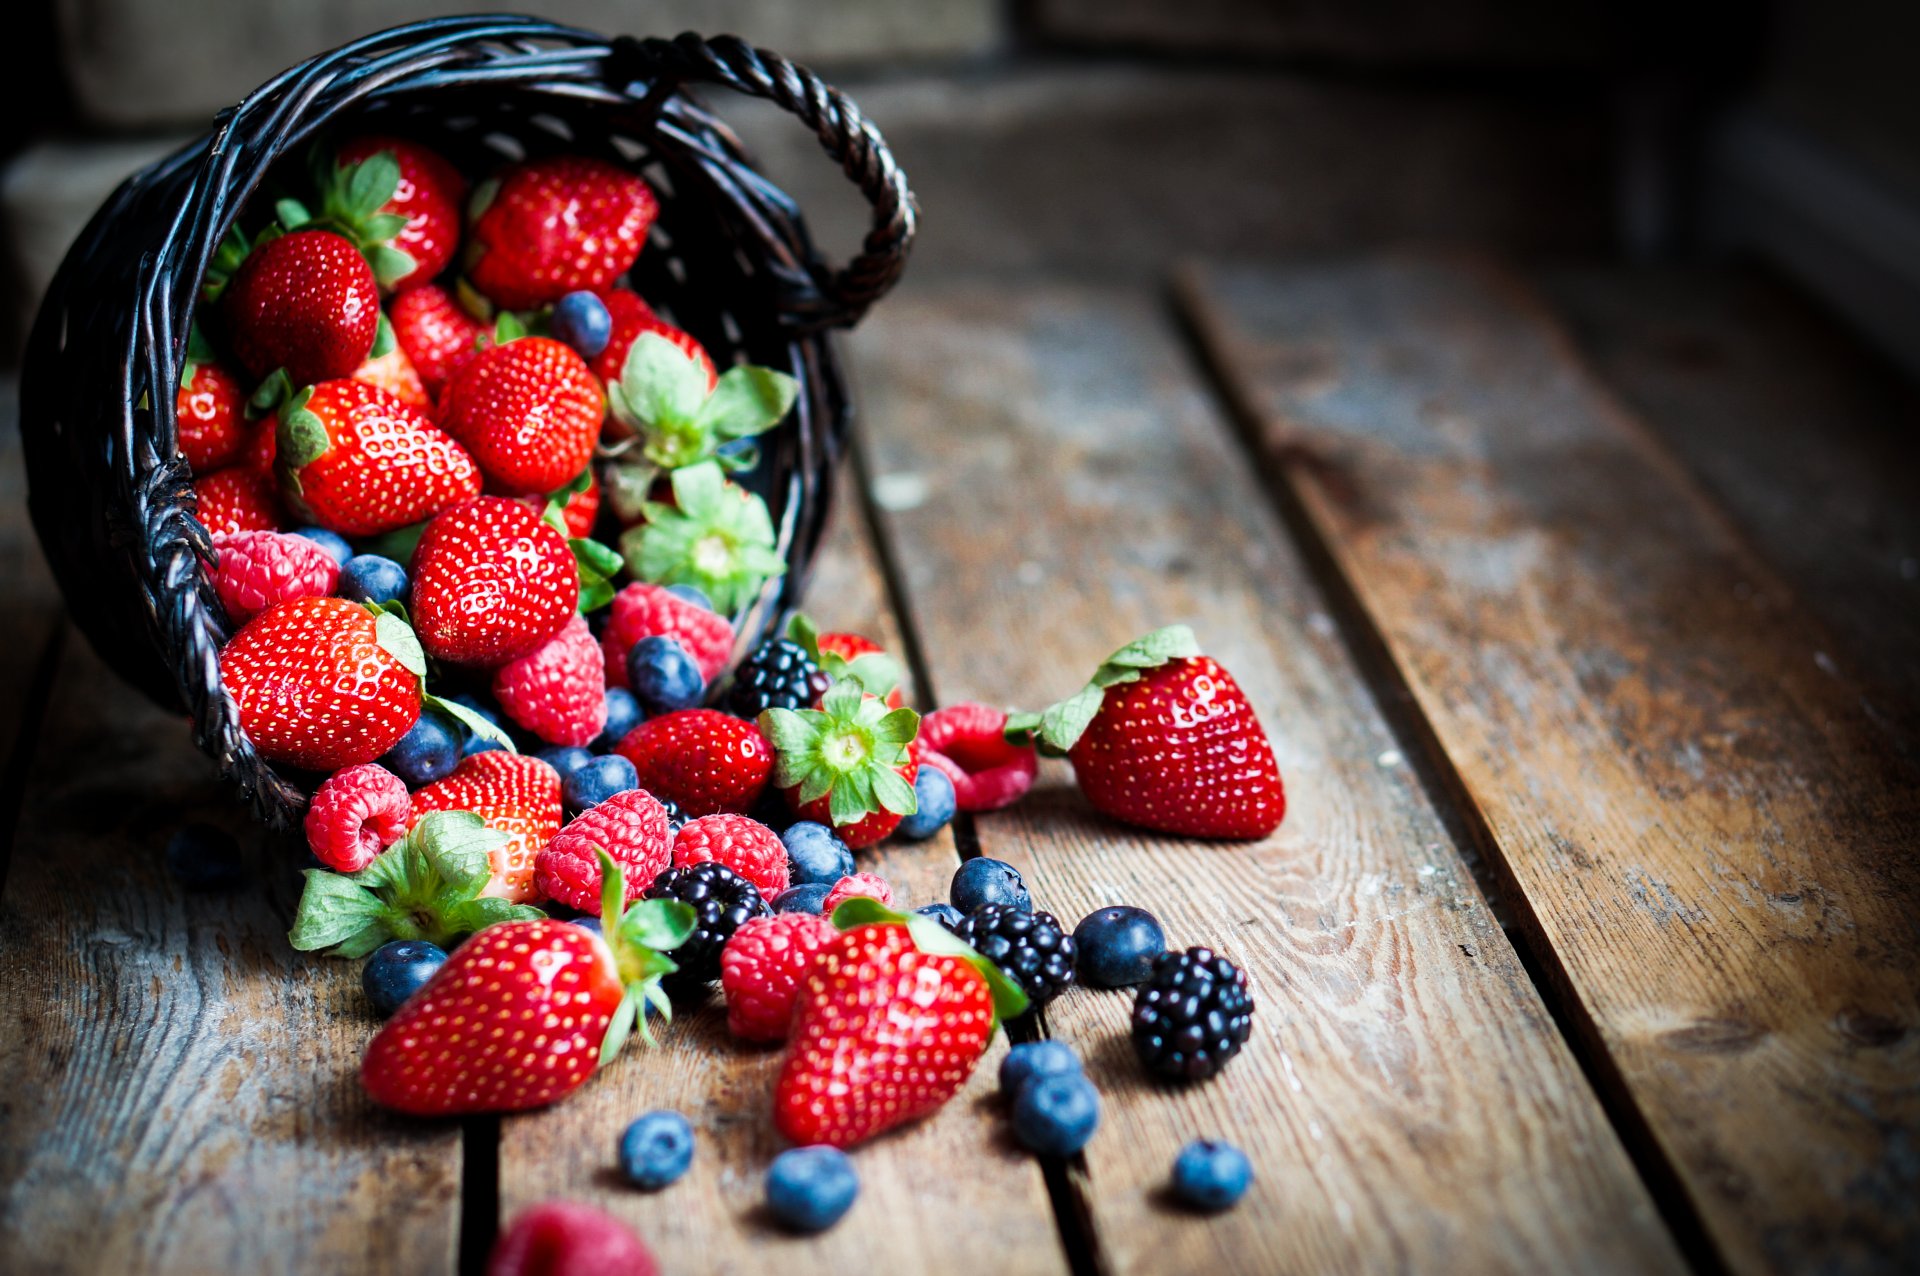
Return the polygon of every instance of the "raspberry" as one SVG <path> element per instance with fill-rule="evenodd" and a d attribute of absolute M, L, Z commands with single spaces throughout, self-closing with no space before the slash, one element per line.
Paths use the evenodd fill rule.
<path fill-rule="evenodd" d="M 693 658 L 706 682 L 710 683 L 724 670 L 735 640 L 731 623 L 725 618 L 656 584 L 633 582 L 620 591 L 613 600 L 601 641 L 607 685 L 628 688 L 626 661 L 630 648 L 643 637 L 662 636 L 678 639 Z"/>
<path fill-rule="evenodd" d="M 376 763 L 365 763 L 336 770 L 314 794 L 304 820 L 304 829 L 312 854 L 329 867 L 348 874 L 366 868 L 380 852 L 406 834 L 411 818 L 411 804 L 406 785 L 396 776 Z"/>
<path fill-rule="evenodd" d="M 753 1042 L 778 1042 L 786 1038 L 801 978 L 814 955 L 840 932 L 823 915 L 794 912 L 753 918 L 742 925 L 724 947 L 721 958 L 721 982 L 728 1010 L 728 1029 L 734 1036 Z"/>
<path fill-rule="evenodd" d="M 218 535 L 214 539 L 219 561 L 214 584 L 232 625 L 237 628 L 268 607 L 297 598 L 330 596 L 338 581 L 338 563 L 318 543 L 301 536 L 270 531 L 243 531 Z"/>
<path fill-rule="evenodd" d="M 725 813 L 705 816 L 686 823 L 679 831 L 673 845 L 673 865 L 682 866 L 715 859 L 754 883 L 768 900 L 789 886 L 788 858 L 783 842 L 770 828 L 744 815 Z"/>
<path fill-rule="evenodd" d="M 535 859 L 534 885 L 542 895 L 585 912 L 599 914 L 603 879 L 595 849 L 602 849 L 624 868 L 626 904 L 639 900 L 660 873 L 668 867 L 674 848 L 667 809 L 645 789 L 628 789 L 588 809 L 559 830 Z"/>
<path fill-rule="evenodd" d="M 649 1250 L 621 1221 L 584 1204 L 555 1200 L 529 1207 L 501 1232 L 487 1260 L 484 1276 L 559 1276 L 589 1272 L 607 1276 L 657 1276 L 658 1268 Z"/>
<path fill-rule="evenodd" d="M 870 897 L 889 907 L 895 903 L 891 884 L 877 874 L 862 872 L 843 877 L 834 885 L 822 904 L 822 915 L 829 917 L 838 905 L 848 899 L 856 897 Z"/>
<path fill-rule="evenodd" d="M 964 702 L 927 714 L 922 720 L 918 739 L 927 751 L 924 761 L 946 773 L 954 784 L 958 810 L 966 812 L 993 810 L 1008 806 L 1029 791 L 1038 771 L 1037 754 L 1033 747 L 1011 744 L 1004 736 L 1006 713 L 979 703 Z"/>
<path fill-rule="evenodd" d="M 493 693 L 509 719 L 551 745 L 587 746 L 602 732 L 608 714 L 601 654 L 584 617 L 576 614 L 549 641 L 498 669 L 493 676 Z"/>

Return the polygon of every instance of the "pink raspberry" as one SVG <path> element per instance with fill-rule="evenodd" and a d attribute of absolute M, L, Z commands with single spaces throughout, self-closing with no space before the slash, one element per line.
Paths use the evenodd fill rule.
<path fill-rule="evenodd" d="M 778 835 L 766 826 L 744 815 L 724 813 L 695 818 L 681 827 L 673 846 L 673 864 L 678 867 L 709 860 L 717 860 L 757 885 L 763 897 L 770 900 L 790 885 L 787 852 Z"/>
<path fill-rule="evenodd" d="M 787 1036 L 800 981 L 814 955 L 840 932 L 823 916 L 796 911 L 753 918 L 744 923 L 727 942 L 721 954 L 721 983 L 728 1010 L 728 1029 L 735 1037 L 754 1042 L 779 1042 Z"/>
<path fill-rule="evenodd" d="M 312 854 L 330 868 L 351 874 L 365 868 L 381 851 L 404 836 L 411 820 L 411 803 L 406 785 L 396 776 L 374 762 L 342 768 L 328 777 L 314 794 L 304 820 L 304 829 Z"/>
<path fill-rule="evenodd" d="M 487 1259 L 484 1276 L 657 1276 L 658 1267 L 649 1250 L 621 1221 L 585 1204 L 554 1200 L 531 1206 L 502 1231 Z"/>
<path fill-rule="evenodd" d="M 491 689 L 509 719 L 549 744 L 585 747 L 603 731 L 608 713 L 601 654 L 584 617 L 576 614 L 550 639 L 532 651 L 497 669 Z"/>
<path fill-rule="evenodd" d="M 623 790 L 576 817 L 555 833 L 535 859 L 534 886 L 545 897 L 597 915 L 600 911 L 603 879 L 595 849 L 602 849 L 623 867 L 625 904 L 635 903 L 670 862 L 674 844 L 667 811 L 653 795 L 642 789 Z"/>
<path fill-rule="evenodd" d="M 1032 786 L 1039 767 L 1035 747 L 1012 744 L 1004 736 L 1006 713 L 983 704 L 964 702 L 935 711 L 923 717 L 918 738 L 927 751 L 922 761 L 945 772 L 954 783 L 958 810 L 974 812 L 1004 808 L 1023 796 Z"/>
<path fill-rule="evenodd" d="M 330 596 L 338 581 L 339 566 L 330 554 L 316 542 L 297 535 L 272 531 L 240 531 L 214 536 L 219 563 L 214 580 L 216 591 L 232 623 L 236 628 L 273 605 L 298 598 Z"/>
<path fill-rule="evenodd" d="M 692 657 L 706 682 L 711 684 L 725 667 L 735 640 L 730 621 L 653 583 L 635 582 L 625 587 L 613 600 L 602 640 L 606 685 L 627 688 L 626 658 L 632 646 L 644 637 L 665 636 L 678 639 Z"/>
<path fill-rule="evenodd" d="M 861 872 L 839 878 L 824 900 L 822 906 L 822 915 L 830 918 L 833 910 L 848 899 L 856 897 L 870 897 L 891 908 L 894 903 L 894 897 L 890 882 L 876 874 Z"/>

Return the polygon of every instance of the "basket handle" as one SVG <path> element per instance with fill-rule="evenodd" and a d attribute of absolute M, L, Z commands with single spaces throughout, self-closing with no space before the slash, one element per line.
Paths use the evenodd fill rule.
<path fill-rule="evenodd" d="M 711 83 L 772 102 L 805 123 L 872 206 L 872 222 L 859 255 L 820 284 L 820 310 L 805 317 L 816 326 L 851 326 L 898 280 L 916 233 L 918 209 L 907 181 L 880 133 L 852 101 L 804 67 L 733 36 L 704 37 L 687 32 L 673 39 L 619 37 L 613 44 L 614 65 L 638 80 L 658 78 L 673 83 Z"/>

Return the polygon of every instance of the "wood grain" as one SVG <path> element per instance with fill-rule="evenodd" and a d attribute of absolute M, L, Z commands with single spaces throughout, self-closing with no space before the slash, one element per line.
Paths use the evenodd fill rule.
<path fill-rule="evenodd" d="M 452 1271 L 459 1205 L 459 1131 L 386 1118 L 364 1099 L 355 1075 L 361 1046 L 374 1027 L 358 985 L 358 966 L 292 953 L 284 939 L 299 888 L 297 846 L 269 840 L 226 797 L 180 721 L 153 708 L 115 680 L 76 636 L 69 636 L 35 756 L 0 914 L 6 956 L 0 1008 L 0 1271 L 46 1273 L 352 1272 L 413 1274 Z M 191 819 L 218 823 L 239 835 L 251 880 L 226 894 L 183 894 L 162 864 L 168 836 Z"/>
<path fill-rule="evenodd" d="M 1577 1012 L 1734 1271 L 1911 1271 L 1920 1265 L 1920 1174 L 1913 1151 L 1920 1126 L 1920 868 L 1920 789 L 1826 634 L 1638 420 L 1593 379 L 1538 298 L 1504 270 L 1469 259 L 1409 257 L 1286 269 L 1194 272 L 1185 292 L 1217 360 L 1234 371 L 1280 474 L 1364 604 L 1484 821 L 1537 949 L 1576 999 Z"/>
<path fill-rule="evenodd" d="M 771 1096 L 781 1052 L 741 1045 L 726 1033 L 724 1009 L 717 992 L 703 1009 L 677 1017 L 652 1052 L 633 1042 L 619 1063 L 560 1106 L 503 1121 L 500 1161 L 501 1216 L 555 1196 L 590 1201 L 629 1221 L 670 1271 L 755 1274 L 771 1271 L 877 1271 L 895 1276 L 956 1271 L 1059 1273 L 1065 1264 L 1040 1172 L 1006 1139 L 998 1113 L 994 1075 L 1007 1038 L 1001 1033 L 964 1092 L 934 1116 L 854 1151 L 863 1191 L 850 1215 L 822 1237 L 793 1237 L 781 1231 L 762 1210 L 764 1169 L 785 1145 L 771 1125 Z M 825 629 L 855 629 L 899 652 L 901 648 L 869 545 L 851 508 L 843 505 L 808 592 L 809 611 Z M 656 1194 L 625 1186 L 614 1159 L 618 1138 L 631 1119 L 656 1107 L 679 1110 L 693 1122 L 698 1140 L 693 1166 L 686 1179 Z M 862 856 L 863 866 L 881 872 L 911 904 L 943 898 L 958 860 L 949 834 L 921 844 L 890 843 Z"/>
<path fill-rule="evenodd" d="M 1106 1266 L 1115 1272 L 1677 1271 L 1679 1258 L 1606 1120 L 1358 677 L 1322 600 L 1274 519 L 1166 323 L 1143 292 L 1046 289 L 958 290 L 901 301 L 853 339 L 878 502 L 940 697 L 1037 706 L 1074 690 L 1108 651 L 1157 625 L 1186 620 L 1239 680 L 1274 737 L 1292 808 L 1278 835 L 1258 845 L 1210 845 L 1134 832 L 1092 816 L 1056 762 L 1021 806 L 977 821 L 981 848 L 1027 872 L 1038 903 L 1070 923 L 1097 906 L 1128 901 L 1156 911 L 1176 945 L 1209 943 L 1249 968 L 1260 1006 L 1251 1044 L 1217 1081 L 1182 1090 L 1147 1083 L 1126 1042 L 1127 994 L 1073 988 L 1047 1013 L 1050 1032 L 1076 1045 L 1104 1093 L 1104 1125 L 1074 1173 Z M 1163 1188 L 1177 1148 L 1197 1136 L 1230 1137 L 1250 1151 L 1258 1180 L 1237 1210 L 1206 1220 L 1170 1207 Z"/>

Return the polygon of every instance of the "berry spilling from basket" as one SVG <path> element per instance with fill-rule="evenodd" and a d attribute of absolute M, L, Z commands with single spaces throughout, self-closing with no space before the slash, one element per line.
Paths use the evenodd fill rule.
<path fill-rule="evenodd" d="M 718 981 L 734 1038 L 783 1048 L 767 1118 L 806 1153 L 776 1161 L 767 1189 L 773 1215 L 799 1231 L 829 1227 L 854 1204 L 859 1179 L 840 1151 L 939 1109 L 966 1086 L 1003 1019 L 1031 1034 L 1044 1006 L 1079 989 L 1137 986 L 1132 1045 L 1150 1073 L 1192 1080 L 1214 1076 L 1249 1039 L 1253 1004 L 1240 968 L 1205 947 L 1169 954 L 1159 921 L 1135 906 L 1103 907 L 1072 928 L 1040 908 L 1016 867 L 980 856 L 961 863 L 946 900 L 906 901 L 863 853 L 882 841 L 928 842 L 954 821 L 1012 806 L 1036 783 L 1042 755 L 1065 757 L 1093 809 L 1149 831 L 1256 840 L 1278 827 L 1286 806 L 1273 750 L 1236 682 L 1181 626 L 1155 632 L 1110 656 L 1081 691 L 1038 714 L 963 702 L 922 716 L 907 704 L 900 664 L 864 635 L 820 632 L 803 616 L 757 644 L 735 628 L 785 570 L 768 505 L 750 487 L 758 438 L 789 416 L 800 386 L 781 371 L 715 359 L 631 286 L 658 204 L 643 178 L 598 158 L 546 156 L 469 177 L 416 141 L 364 135 L 322 151 L 307 199 L 279 198 L 270 223 L 235 225 L 209 270 L 176 401 L 179 441 L 216 554 L 207 575 L 232 632 L 218 663 L 230 707 L 260 757 L 311 776 L 305 835 L 315 859 L 289 936 L 294 948 L 362 959 L 368 1003 L 386 1022 L 366 1048 L 361 1081 L 379 1104 L 421 1117 L 511 1111 L 559 1101 L 617 1056 L 631 1028 L 651 1042 L 683 999 Z M 1077 1154 L 1099 1126 L 1098 1092 L 1064 1043 L 1027 1042 L 1000 1069 L 1015 1138 L 1042 1156 Z M 677 1113 L 648 1113 L 618 1143 L 623 1173 L 656 1191 L 688 1171 L 696 1133 Z M 502 1250 L 627 1242 L 558 1207 L 525 1215 Z M 1182 1192 L 1214 1208 L 1245 1188 L 1246 1166 L 1212 1149 L 1182 1160 Z"/>

